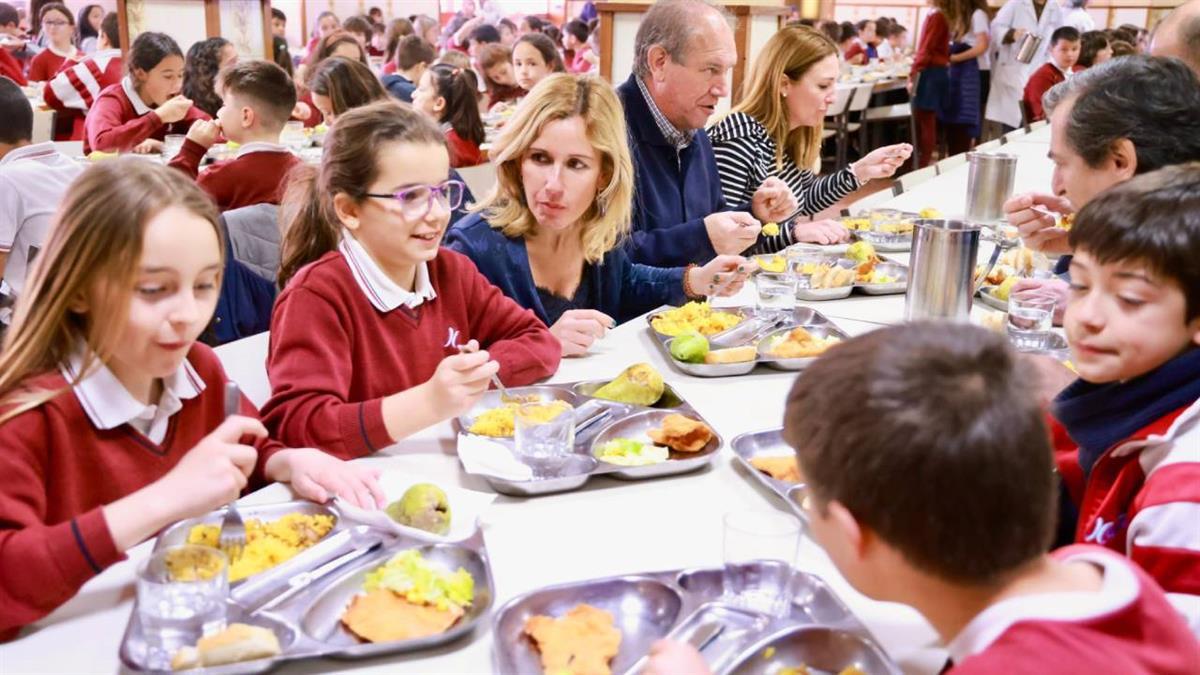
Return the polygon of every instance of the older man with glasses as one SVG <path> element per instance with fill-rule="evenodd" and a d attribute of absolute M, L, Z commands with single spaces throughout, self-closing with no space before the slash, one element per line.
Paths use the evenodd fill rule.
<path fill-rule="evenodd" d="M 624 106 L 635 173 L 635 200 L 629 253 L 634 262 L 663 267 L 703 264 L 719 254 L 740 254 L 757 242 L 763 222 L 778 222 L 788 217 L 796 208 L 796 200 L 784 183 L 774 176 L 764 181 L 749 204 L 729 208 L 724 201 L 715 157 L 704 127 L 721 99 L 730 93 L 728 74 L 738 59 L 728 12 L 704 0 L 659 0 L 644 16 L 636 37 L 634 73 L 617 89 Z"/>

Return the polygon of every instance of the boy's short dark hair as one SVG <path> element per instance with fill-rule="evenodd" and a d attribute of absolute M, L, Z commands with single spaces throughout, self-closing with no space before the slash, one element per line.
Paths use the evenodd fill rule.
<path fill-rule="evenodd" d="M 15 7 L 7 2 L 0 2 L 0 26 L 6 26 L 10 24 L 20 25 L 20 16 Z"/>
<path fill-rule="evenodd" d="M 509 29 L 511 32 L 516 33 L 518 29 L 514 22 L 507 18 L 502 18 L 498 23 L 498 27 L 502 26 Z"/>
<path fill-rule="evenodd" d="M 1079 211 L 1069 236 L 1071 248 L 1086 252 L 1102 264 L 1133 260 L 1145 264 L 1154 274 L 1178 283 L 1186 297 L 1186 321 L 1200 317 L 1200 268 L 1195 257 L 1200 250 L 1200 161 L 1167 167 L 1135 177 L 1107 190 L 1092 200 Z"/>
<path fill-rule="evenodd" d="M 397 65 L 401 70 L 408 70 L 420 63 L 431 64 L 436 60 L 436 53 L 433 47 L 420 36 L 414 34 L 403 37 L 398 44 L 396 57 Z"/>
<path fill-rule="evenodd" d="M 1080 41 L 1081 34 L 1076 28 L 1069 26 L 1062 26 L 1054 31 L 1051 36 L 1050 46 L 1054 46 L 1060 41 L 1076 42 Z"/>
<path fill-rule="evenodd" d="M 30 141 L 32 137 L 33 117 L 32 106 L 19 85 L 7 77 L 0 76 L 0 143 L 13 144 Z"/>
<path fill-rule="evenodd" d="M 234 93 L 245 103 L 249 104 L 257 114 L 263 117 L 264 125 L 270 128 L 277 127 L 281 129 L 289 119 L 297 100 L 295 87 L 292 80 L 280 66 L 270 61 L 259 59 L 253 59 L 239 62 L 221 71 L 218 82 L 222 97 Z"/>
<path fill-rule="evenodd" d="M 476 27 L 470 34 L 469 40 L 480 43 L 497 43 L 501 42 L 501 37 L 498 30 L 495 26 L 488 24 L 483 24 Z"/>
<path fill-rule="evenodd" d="M 343 30 L 363 36 L 366 41 L 370 40 L 373 34 L 373 22 L 362 16 L 355 15 L 349 17 L 344 21 L 342 26 Z"/>
<path fill-rule="evenodd" d="M 101 31 L 109 43 L 112 49 L 120 49 L 121 45 L 118 13 L 113 12 L 109 12 L 102 18 L 101 25 Z"/>
<path fill-rule="evenodd" d="M 1018 366 L 1017 356 L 1004 337 L 976 326 L 939 323 L 910 323 L 877 330 L 834 347 L 799 376 L 789 395 L 784 420 L 784 438 L 795 450 L 815 508 L 822 513 L 830 501 L 836 500 L 916 568 L 949 582 L 973 584 L 991 584 L 1047 551 L 1054 532 L 1057 497 L 1053 460 L 1043 416 L 1032 390 L 1034 374 Z"/>
<path fill-rule="evenodd" d="M 271 12 L 272 18 L 285 22 L 287 21 L 287 17 L 285 13 L 281 10 L 272 6 Z"/>
<path fill-rule="evenodd" d="M 574 36 L 577 41 L 586 42 L 588 35 L 587 25 L 582 21 L 578 19 L 571 19 L 564 24 L 562 28 L 563 32 Z"/>

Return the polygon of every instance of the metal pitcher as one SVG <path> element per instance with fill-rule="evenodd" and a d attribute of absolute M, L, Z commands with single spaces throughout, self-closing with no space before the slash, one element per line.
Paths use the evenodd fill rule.
<path fill-rule="evenodd" d="M 968 322 L 974 290 L 974 275 L 981 229 L 979 224 L 962 220 L 918 219 L 915 223 L 905 310 L 905 320 L 937 319 Z"/>
<path fill-rule="evenodd" d="M 969 169 L 966 221 L 981 224 L 993 224 L 1003 219 L 1003 204 L 1013 193 L 1017 156 L 1004 153 L 968 152 Z"/>
<path fill-rule="evenodd" d="M 1023 37 L 1017 53 L 1016 60 L 1023 64 L 1030 64 L 1037 53 L 1042 41 L 1041 36 L 1031 32 L 1027 32 Z"/>

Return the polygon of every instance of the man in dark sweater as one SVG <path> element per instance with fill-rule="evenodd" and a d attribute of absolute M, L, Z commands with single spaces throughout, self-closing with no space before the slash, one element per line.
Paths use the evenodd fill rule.
<path fill-rule="evenodd" d="M 617 89 L 624 106 L 636 179 L 632 235 L 628 244 L 629 256 L 636 262 L 658 266 L 678 266 L 706 262 L 718 254 L 740 254 L 757 242 L 762 222 L 782 221 L 796 209 L 796 199 L 778 178 L 768 178 L 759 188 L 748 205 L 737 205 L 733 211 L 725 204 L 713 150 L 704 128 L 719 100 L 729 94 L 728 71 L 736 64 L 736 50 L 727 12 L 703 0 L 659 0 L 645 15 L 636 36 L 634 73 Z"/>

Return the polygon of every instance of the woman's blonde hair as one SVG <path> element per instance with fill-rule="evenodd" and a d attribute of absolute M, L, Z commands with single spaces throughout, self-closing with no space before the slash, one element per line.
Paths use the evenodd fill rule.
<path fill-rule="evenodd" d="M 628 145 L 623 109 L 611 85 L 595 76 L 576 77 L 565 73 L 549 75 L 536 85 L 522 102 L 493 145 L 491 152 L 493 162 L 497 168 L 497 182 L 490 195 L 477 206 L 494 228 L 501 230 L 508 237 L 524 237 L 536 233 L 537 223 L 528 205 L 522 178 L 522 165 L 528 151 L 548 123 L 578 116 L 585 121 L 588 140 L 600 156 L 601 166 L 599 189 L 593 202 L 581 218 L 581 236 L 585 261 L 592 264 L 600 263 L 606 253 L 615 248 L 629 230 L 632 212 L 633 170 Z"/>
<path fill-rule="evenodd" d="M 780 86 L 782 75 L 793 81 L 799 80 L 813 65 L 838 52 L 838 46 L 822 32 L 804 25 L 789 25 L 779 30 L 767 43 L 752 65 L 747 87 L 741 101 L 730 111 L 745 113 L 762 124 L 776 143 L 776 163 L 781 168 L 784 156 L 789 157 L 799 167 L 806 168 L 814 166 L 819 156 L 822 138 L 823 124 L 791 128 L 787 107 Z"/>
<path fill-rule="evenodd" d="M 141 256 L 145 225 L 164 209 L 177 205 L 209 221 L 217 233 L 222 261 L 225 249 L 217 211 L 211 199 L 178 170 L 128 157 L 91 166 L 72 183 L 60 206 L 46 246 L 35 262 L 29 280 L 17 301 L 15 316 L 0 354 L 0 424 L 61 394 L 66 389 L 33 391 L 21 386 L 30 377 L 57 368 L 83 346 L 83 364 L 78 377 L 82 379 L 109 356 L 123 333 Z M 79 310 L 81 301 L 89 303 L 86 311 Z"/>

